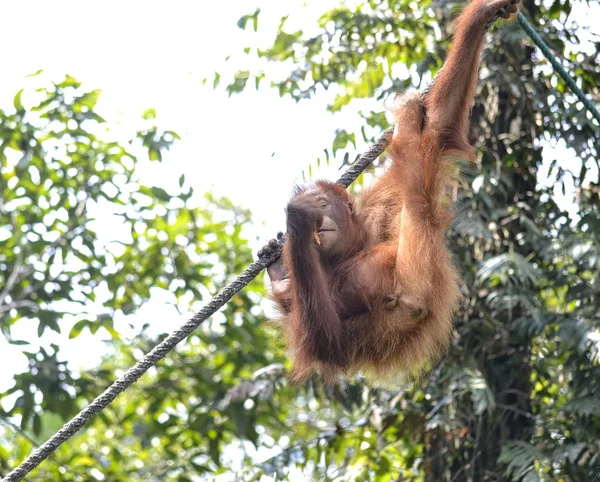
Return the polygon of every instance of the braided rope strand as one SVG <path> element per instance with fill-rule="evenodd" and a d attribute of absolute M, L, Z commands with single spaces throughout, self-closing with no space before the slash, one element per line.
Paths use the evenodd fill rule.
<path fill-rule="evenodd" d="M 368 168 L 385 150 L 391 141 L 394 130 L 394 126 L 390 126 L 384 133 L 374 144 L 370 146 L 368 150 L 360 156 L 354 164 L 348 168 L 345 172 L 336 182 L 338 184 L 346 188 L 356 180 L 362 172 Z"/>

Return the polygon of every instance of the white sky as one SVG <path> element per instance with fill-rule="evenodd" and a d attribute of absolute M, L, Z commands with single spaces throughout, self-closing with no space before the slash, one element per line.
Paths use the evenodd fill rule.
<path fill-rule="evenodd" d="M 38 88 L 43 79 L 39 77 L 25 79 L 26 75 L 42 69 L 47 73 L 45 79 L 60 80 L 66 73 L 82 81 L 85 89 L 103 89 L 98 111 L 110 124 L 112 132 L 126 139 L 133 136 L 145 109 L 156 108 L 159 126 L 176 131 L 182 138 L 166 157 L 166 163 L 153 165 L 141 172 L 146 183 L 176 187 L 180 173 L 184 172 L 198 194 L 207 191 L 228 196 L 233 202 L 250 208 L 254 216 L 254 234 L 263 242 L 284 227 L 283 209 L 291 187 L 308 165 L 322 155 L 322 149 L 331 145 L 335 128 L 358 125 L 359 119 L 349 111 L 335 117 L 325 111 L 326 95 L 320 95 L 314 101 L 297 104 L 267 88 L 228 98 L 224 91 L 202 86 L 202 80 L 217 71 L 224 73 L 257 65 L 243 56 L 242 47 L 259 42 L 268 46 L 280 17 L 286 14 L 305 27 L 321 12 L 337 4 L 337 0 L 314 0 L 302 9 L 300 3 L 277 0 L 187 1 L 59 1 L 4 1 L 0 6 L 3 38 L 7 47 L 3 52 L 3 65 L 7 68 L 0 77 L 0 108 L 10 108 L 15 93 L 23 87 Z M 105 348 L 92 337 L 83 336 L 74 341 L 66 341 L 69 329 L 56 339 L 64 348 L 60 353 L 75 366 L 96 367 Z M 0 391 L 11 385 L 13 372 L 26 369 L 25 358 L 0 338 Z M 141 311 L 140 317 L 169 331 L 185 320 L 162 303 L 151 303 Z M 262 6 L 259 22 L 259 35 L 237 29 L 236 22 L 242 14 L 251 13 L 258 3 Z M 15 338 L 35 341 L 35 329 L 21 322 L 14 331 Z M 320 177 L 334 179 L 338 174 L 335 165 L 318 173 Z M 224 62 L 228 54 L 236 55 L 230 62 Z"/>

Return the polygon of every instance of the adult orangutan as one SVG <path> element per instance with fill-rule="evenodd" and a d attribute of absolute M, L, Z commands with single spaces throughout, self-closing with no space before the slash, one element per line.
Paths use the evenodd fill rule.
<path fill-rule="evenodd" d="M 475 158 L 474 151 L 467 141 L 469 117 L 477 81 L 479 58 L 488 24 L 498 17 L 509 18 L 518 12 L 520 0 L 475 0 L 463 10 L 457 21 L 453 45 L 440 72 L 427 93 L 411 92 L 399 96 L 394 109 L 396 127 L 388 151 L 393 163 L 371 188 L 355 200 L 339 185 L 323 181 L 297 189 L 287 207 L 287 234 L 282 259 L 269 267 L 273 295 L 284 317 L 283 326 L 294 363 L 294 379 L 300 379 L 316 371 L 328 381 L 360 370 L 378 378 L 419 372 L 428 361 L 434 361 L 444 354 L 450 343 L 454 315 L 459 303 L 459 278 L 445 242 L 445 234 L 452 218 L 452 204 L 448 186 L 455 182 L 456 160 Z"/>

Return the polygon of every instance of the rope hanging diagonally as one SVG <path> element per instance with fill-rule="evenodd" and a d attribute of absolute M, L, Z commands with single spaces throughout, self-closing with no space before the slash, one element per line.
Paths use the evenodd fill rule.
<path fill-rule="evenodd" d="M 97 414 L 104 409 L 122 392 L 131 386 L 148 370 L 174 349 L 177 344 L 188 336 L 203 322 L 223 306 L 237 293 L 256 277 L 264 269 L 279 258 L 281 250 L 281 244 L 269 254 L 253 263 L 233 281 L 223 289 L 203 307 L 187 322 L 168 336 L 75 416 L 47 441 L 39 447 L 5 477 L 1 482 L 18 482 L 49 456 L 63 443 L 76 433 Z M 546 45 L 529 24 L 521 12 L 518 17 L 519 23 L 546 56 L 572 90 L 600 123 L 600 115 L 598 111 L 556 59 Z M 391 139 L 394 127 L 392 126 L 349 168 L 337 182 L 346 188 L 385 151 Z"/>
<path fill-rule="evenodd" d="M 232 282 L 225 287 L 208 303 L 203 307 L 187 322 L 173 332 L 147 354 L 67 423 L 54 435 L 31 454 L 1 481 L 6 482 L 16 482 L 20 480 L 56 450 L 59 446 L 76 433 L 90 420 L 97 414 L 104 409 L 122 392 L 128 388 L 142 376 L 145 372 L 168 354 L 177 344 L 188 336 L 203 322 L 223 306 L 237 293 L 255 278 L 264 269 L 280 257 L 281 245 L 280 245 L 269 256 L 263 257 L 253 263 Z M 349 185 L 384 152 L 390 141 L 393 128 L 390 128 L 351 166 L 337 182 L 345 187 Z"/>
<path fill-rule="evenodd" d="M 547 45 L 527 20 L 521 11 L 520 11 L 517 19 L 519 24 L 535 44 L 542 52 L 557 72 L 563 79 L 570 89 L 584 105 L 596 120 L 600 123 L 600 111 L 578 86 L 572 76 L 567 72 Z"/>

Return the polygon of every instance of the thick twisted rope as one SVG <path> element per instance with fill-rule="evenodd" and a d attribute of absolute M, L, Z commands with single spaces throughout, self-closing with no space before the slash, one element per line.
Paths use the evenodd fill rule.
<path fill-rule="evenodd" d="M 526 19 L 522 12 L 520 12 L 517 19 L 519 24 L 548 60 L 570 89 L 584 105 L 596 120 L 600 123 L 600 111 L 577 85 L 572 76 L 567 72 L 547 45 Z"/>
<path fill-rule="evenodd" d="M 389 144 L 393 134 L 394 126 L 390 126 L 384 133 L 364 154 L 360 156 L 354 164 L 348 168 L 342 176 L 335 182 L 338 184 L 346 188 L 358 178 L 362 172 L 370 166 L 385 150 Z"/>
<path fill-rule="evenodd" d="M 174 349 L 176 345 L 187 337 L 203 322 L 223 306 L 237 293 L 255 278 L 264 269 L 279 258 L 282 243 L 280 240 L 275 249 L 252 264 L 232 282 L 225 287 L 188 321 L 162 341 L 87 406 L 68 422 L 54 435 L 37 449 L 3 479 L 3 482 L 16 482 L 22 480 L 25 475 L 35 468 L 58 448 L 63 443 L 76 433 L 97 414 L 108 406 L 119 394 L 127 389 L 147 371 Z M 337 182 L 346 187 L 350 184 L 386 150 L 391 138 L 392 128 L 390 128 L 351 166 Z"/>

